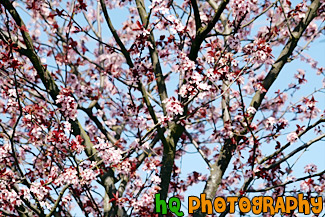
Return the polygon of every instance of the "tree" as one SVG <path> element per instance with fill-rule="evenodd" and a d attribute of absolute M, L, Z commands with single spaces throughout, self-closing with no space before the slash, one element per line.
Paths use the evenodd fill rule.
<path fill-rule="evenodd" d="M 324 195 L 325 187 L 324 164 L 318 159 L 306 163 L 305 171 L 293 176 L 295 162 L 307 151 L 324 141 L 324 86 L 320 81 L 324 78 L 324 67 L 307 54 L 314 41 L 324 32 L 324 1 L 316 0 L 297 3 L 289 0 L 242 0 L 174 1 L 170 0 L 94 1 L 0 0 L 0 48 L 1 120 L 0 147 L 0 213 L 4 216 L 72 216 L 76 213 L 86 216 L 154 216 L 154 196 L 159 193 L 162 200 L 171 196 L 184 197 L 189 186 L 204 182 L 204 189 L 196 188 L 210 200 L 217 196 L 252 196 L 253 192 L 274 197 L 303 192 L 307 198 L 317 195 Z M 206 175 L 198 170 L 183 175 L 181 161 L 190 147 L 195 147 L 209 171 Z M 283 66 L 295 64 L 297 72 L 285 70 Z M 299 65 L 310 64 L 308 75 Z M 279 83 L 280 73 L 286 73 L 287 79 Z M 193 216 L 207 216 L 198 210 Z M 306 80 L 309 75 L 318 82 Z M 226 216 L 228 209 L 219 215 Z"/>

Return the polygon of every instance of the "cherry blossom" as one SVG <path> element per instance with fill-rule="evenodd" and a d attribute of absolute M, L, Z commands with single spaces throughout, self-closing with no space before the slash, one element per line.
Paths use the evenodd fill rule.
<path fill-rule="evenodd" d="M 296 141 L 298 137 L 296 133 L 294 132 L 290 133 L 287 137 L 287 140 L 291 143 L 295 142 Z"/>
<path fill-rule="evenodd" d="M 163 102 L 166 106 L 167 115 L 171 117 L 173 117 L 175 115 L 182 115 L 183 113 L 183 107 L 181 103 L 173 97 L 172 97 L 168 99 L 167 99 L 164 101 Z"/>
<path fill-rule="evenodd" d="M 323 38 L 324 4 L 322 0 L 307 1 L 275 0 L 228 0 L 220 1 L 118 0 L 61 1 L 28 0 L 16 1 L 2 0 L 0 4 L 0 206 L 0 215 L 11 216 L 160 216 L 155 210 L 155 194 L 159 193 L 163 201 L 175 195 L 184 203 L 189 195 L 205 193 L 207 198 L 237 196 L 253 197 L 258 194 L 275 198 L 283 195 L 296 197 L 299 192 L 309 197 L 325 194 L 325 173 L 322 167 L 319 146 L 324 140 L 324 66 L 317 47 Z M 197 210 L 195 216 L 208 216 Z M 227 209 L 221 216 L 230 215 Z M 175 216 L 170 209 L 167 216 Z M 232 216 L 241 215 L 237 210 Z"/>
<path fill-rule="evenodd" d="M 77 104 L 71 95 L 71 90 L 67 89 L 62 89 L 61 93 L 59 94 L 57 98 L 56 103 L 61 105 L 61 106 L 60 110 L 65 114 L 63 115 L 69 119 L 75 120 L 77 116 Z"/>

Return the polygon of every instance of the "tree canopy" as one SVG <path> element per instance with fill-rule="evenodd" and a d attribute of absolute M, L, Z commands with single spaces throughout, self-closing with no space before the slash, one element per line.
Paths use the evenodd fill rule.
<path fill-rule="evenodd" d="M 324 65 L 308 52 L 324 35 L 325 4 L 324 0 L 302 1 L 278 0 L 149 0 L 75 0 L 71 1 L 53 0 L 0 0 L 0 11 L 0 215 L 29 217 L 34 216 L 163 216 L 155 212 L 154 196 L 159 193 L 162 200 L 175 196 L 185 201 L 191 188 L 211 199 L 216 197 L 268 195 L 272 197 L 305 195 L 307 199 L 325 192 L 325 162 L 317 155 L 304 164 L 305 168 L 297 168 L 296 164 L 307 151 L 317 151 L 318 144 L 324 143 L 324 86 Z M 208 216 L 198 209 L 192 216 Z M 202 171 L 193 170 L 194 165 L 202 165 Z M 225 216 L 230 212 L 228 208 L 217 216 Z M 170 211 L 166 216 L 175 216 Z"/>

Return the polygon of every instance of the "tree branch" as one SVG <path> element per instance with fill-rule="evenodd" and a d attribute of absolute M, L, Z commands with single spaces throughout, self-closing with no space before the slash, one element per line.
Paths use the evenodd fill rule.
<path fill-rule="evenodd" d="M 26 50 L 19 49 L 19 52 L 30 60 L 38 74 L 53 100 L 55 101 L 60 91 L 54 80 L 50 74 L 43 66 L 39 58 L 34 49 L 33 43 L 31 38 L 27 31 L 21 30 L 21 33 L 23 37 L 24 41 L 26 45 Z M 89 137 L 82 127 L 78 119 L 75 121 L 70 120 L 71 125 L 73 129 L 73 136 L 81 135 L 83 139 L 83 143 L 85 146 L 85 152 L 88 157 L 93 161 L 100 162 L 101 159 L 97 156 L 97 152 L 94 146 Z M 109 167 L 108 170 L 105 174 L 100 176 L 102 184 L 105 188 L 107 194 L 111 197 L 113 197 L 113 195 L 116 191 L 114 184 L 114 172 Z M 1 1 L 1 3 L 11 15 L 15 21 L 17 25 L 21 28 L 25 26 L 25 24 L 16 10 L 13 6 L 8 0 Z"/>
<path fill-rule="evenodd" d="M 195 147 L 204 160 L 207 164 L 210 169 L 212 166 L 210 162 L 207 158 L 203 152 L 199 147 L 199 146 L 195 140 L 193 139 L 191 134 L 186 130 L 185 129 L 185 133 Z"/>
<path fill-rule="evenodd" d="M 197 2 L 196 0 L 191 0 L 191 2 L 194 12 L 195 23 L 196 27 L 196 31 L 198 31 L 201 27 L 202 26 L 200 16 L 198 7 Z"/>
<path fill-rule="evenodd" d="M 64 186 L 60 193 L 59 194 L 59 195 L 55 203 L 50 211 L 46 216 L 47 217 L 51 217 L 54 213 L 56 209 L 59 205 L 63 196 L 65 192 L 69 187 L 71 185 L 67 185 L 65 186 Z"/>
<path fill-rule="evenodd" d="M 166 86 L 165 82 L 165 78 L 164 78 L 159 60 L 158 52 L 156 48 L 156 44 L 153 33 L 151 31 L 149 38 L 150 43 L 151 43 L 153 48 L 149 47 L 149 50 L 152 64 L 156 80 L 158 91 L 158 92 L 161 102 L 168 98 Z M 147 14 L 143 0 L 136 0 L 136 3 L 138 10 L 139 15 L 144 26 L 146 26 L 149 22 L 148 14 Z M 163 110 L 165 116 L 166 114 L 166 109 L 164 103 L 162 103 L 162 106 Z"/>
<path fill-rule="evenodd" d="M 107 11 L 106 6 L 104 2 L 104 0 L 100 0 L 101 7 L 104 14 L 105 19 L 108 26 L 115 40 L 119 46 L 121 50 L 121 51 L 126 59 L 128 65 L 129 65 L 132 69 L 134 65 L 133 64 L 130 56 L 128 52 L 123 43 L 119 37 L 112 23 Z"/>
<path fill-rule="evenodd" d="M 287 160 L 291 157 L 293 156 L 300 151 L 304 149 L 309 147 L 310 146 L 314 143 L 320 140 L 325 137 L 325 134 L 323 134 L 319 136 L 314 139 L 309 141 L 303 145 L 300 146 L 291 152 L 289 154 L 278 161 L 262 169 L 267 170 L 269 170 L 277 166 L 283 162 Z"/>
<path fill-rule="evenodd" d="M 258 90 L 251 101 L 250 106 L 254 107 L 257 111 L 261 104 L 267 92 L 271 86 L 277 78 L 282 69 L 287 62 L 289 57 L 291 56 L 300 38 L 305 30 L 309 24 L 317 15 L 317 11 L 320 6 L 320 0 L 314 0 L 309 7 L 306 17 L 295 27 L 292 33 L 293 37 L 289 39 L 279 56 L 273 65 L 270 71 L 265 78 L 263 82 L 263 87 L 265 88 L 266 92 Z M 254 115 L 251 116 L 254 117 Z"/>
<path fill-rule="evenodd" d="M 289 184 L 300 181 L 310 178 L 316 177 L 319 176 L 323 176 L 321 175 L 325 174 L 325 170 L 323 170 L 323 171 L 316 174 L 310 175 L 303 177 L 293 180 L 288 181 L 280 184 L 278 185 L 273 186 L 261 189 L 255 189 L 257 190 L 252 189 L 248 189 L 247 192 L 265 192 L 273 189 L 276 188 L 288 185 Z"/>
<path fill-rule="evenodd" d="M 268 156 L 265 157 L 258 162 L 259 166 L 260 165 L 269 159 L 270 159 L 276 156 L 282 152 L 292 144 L 289 142 L 287 143 L 285 143 L 287 144 L 283 146 L 272 154 Z M 325 119 L 323 118 L 320 119 L 313 124 L 309 126 L 303 131 L 301 132 L 297 135 L 298 137 L 299 138 L 319 124 L 325 122 Z"/>
<path fill-rule="evenodd" d="M 192 45 L 190 50 L 189 59 L 193 61 L 195 61 L 197 57 L 200 47 L 205 38 L 215 25 L 218 21 L 222 13 L 226 7 L 226 6 L 229 2 L 229 0 L 222 0 L 220 4 L 216 10 L 216 12 L 212 19 L 206 26 L 202 27 L 201 27 L 197 30 L 195 39 L 193 40 Z M 211 3 L 209 4 L 212 4 L 212 1 L 210 1 Z"/>
<path fill-rule="evenodd" d="M 266 77 L 263 83 L 264 89 L 268 90 L 273 83 L 275 81 L 281 70 L 297 45 L 298 41 L 309 24 L 317 14 L 317 11 L 320 6 L 320 0 L 314 0 L 310 6 L 307 14 L 304 20 L 303 20 L 295 27 L 293 33 L 293 37 L 287 43 L 283 49 L 280 55 L 276 61 L 273 65 L 270 71 Z M 218 158 L 215 164 L 212 166 L 210 175 L 207 182 L 205 186 L 204 193 L 206 193 L 208 199 L 213 199 L 216 191 L 218 187 L 221 182 L 222 177 L 229 163 L 236 145 L 232 141 L 228 139 L 225 143 L 221 150 Z M 254 107 L 257 111 L 266 93 L 264 92 L 258 91 L 254 96 L 250 104 L 253 108 Z M 205 216 L 205 214 L 198 212 L 193 216 Z M 234 141 L 238 141 L 241 137 L 236 137 Z M 252 115 L 251 121 L 255 115 Z M 223 4 L 221 3 L 219 7 Z M 246 131 L 242 133 L 246 133 Z"/>

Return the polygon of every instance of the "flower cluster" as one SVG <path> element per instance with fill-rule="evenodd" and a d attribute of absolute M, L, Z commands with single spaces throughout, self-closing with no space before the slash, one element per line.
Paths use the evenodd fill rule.
<path fill-rule="evenodd" d="M 77 135 L 75 139 L 72 139 L 70 145 L 71 143 L 71 149 L 75 151 L 77 151 L 75 152 L 79 154 L 84 150 L 84 146 L 82 144 L 83 140 L 80 135 Z"/>
<path fill-rule="evenodd" d="M 183 113 L 183 106 L 175 97 L 171 97 L 169 98 L 164 100 L 163 103 L 164 103 L 166 108 L 167 116 L 172 117 L 176 115 L 182 115 Z"/>
<path fill-rule="evenodd" d="M 288 142 L 293 143 L 298 139 L 298 136 L 296 132 L 292 132 L 288 134 L 287 138 Z"/>
<path fill-rule="evenodd" d="M 282 129 L 284 129 L 287 125 L 288 127 L 288 121 L 286 119 L 282 118 L 278 119 L 278 120 L 273 117 L 271 117 L 267 118 L 264 122 L 264 124 L 267 130 Z"/>
<path fill-rule="evenodd" d="M 233 17 L 236 17 L 234 18 L 239 19 L 246 15 L 247 15 L 252 11 L 250 10 L 255 9 L 257 2 L 257 0 L 234 0 L 230 2 L 231 7 L 233 11 Z"/>
<path fill-rule="evenodd" d="M 54 182 L 57 186 L 71 185 L 75 188 L 80 188 L 85 185 L 90 185 L 92 181 L 96 179 L 99 173 L 99 171 L 91 168 L 95 165 L 91 164 L 89 164 L 83 163 L 85 164 L 80 164 L 78 169 L 72 167 L 68 168 L 55 179 Z"/>
<path fill-rule="evenodd" d="M 148 7 L 151 9 L 153 14 L 160 13 L 163 15 L 167 15 L 169 14 L 168 1 L 166 0 L 153 0 L 150 6 Z"/>
<path fill-rule="evenodd" d="M 71 90 L 66 88 L 62 88 L 59 95 L 58 94 L 57 98 L 55 102 L 60 105 L 60 110 L 66 118 L 73 120 L 75 120 L 77 116 L 77 106 L 78 106 L 74 99 L 71 95 L 72 95 L 72 91 Z"/>
<path fill-rule="evenodd" d="M 309 164 L 304 167 L 304 172 L 307 173 L 313 173 L 317 172 L 317 165 L 313 164 Z"/>
<path fill-rule="evenodd" d="M 122 158 L 122 151 L 119 149 L 113 146 L 107 142 L 100 138 L 96 138 L 98 139 L 98 143 L 93 147 L 98 151 L 98 156 L 102 158 L 105 163 L 105 164 L 112 165 L 116 165 L 120 163 Z"/>
<path fill-rule="evenodd" d="M 20 206 L 22 203 L 21 199 L 19 199 L 19 196 L 13 189 L 9 190 L 7 188 L 7 183 L 4 181 L 0 180 L 0 201 L 1 207 L 6 209 L 9 211 L 13 211 L 15 207 L 16 206 Z"/>
<path fill-rule="evenodd" d="M 240 50 L 241 49 L 240 42 L 239 38 L 235 36 L 230 36 L 228 39 L 227 43 L 231 49 L 235 50 L 236 51 Z"/>
<path fill-rule="evenodd" d="M 267 64 L 269 65 L 273 63 L 273 60 L 272 49 L 267 43 L 264 39 L 259 38 L 254 41 L 254 42 L 247 45 L 243 48 L 243 51 L 247 54 L 251 55 L 252 57 L 251 61 L 254 63 L 259 64 Z"/>

